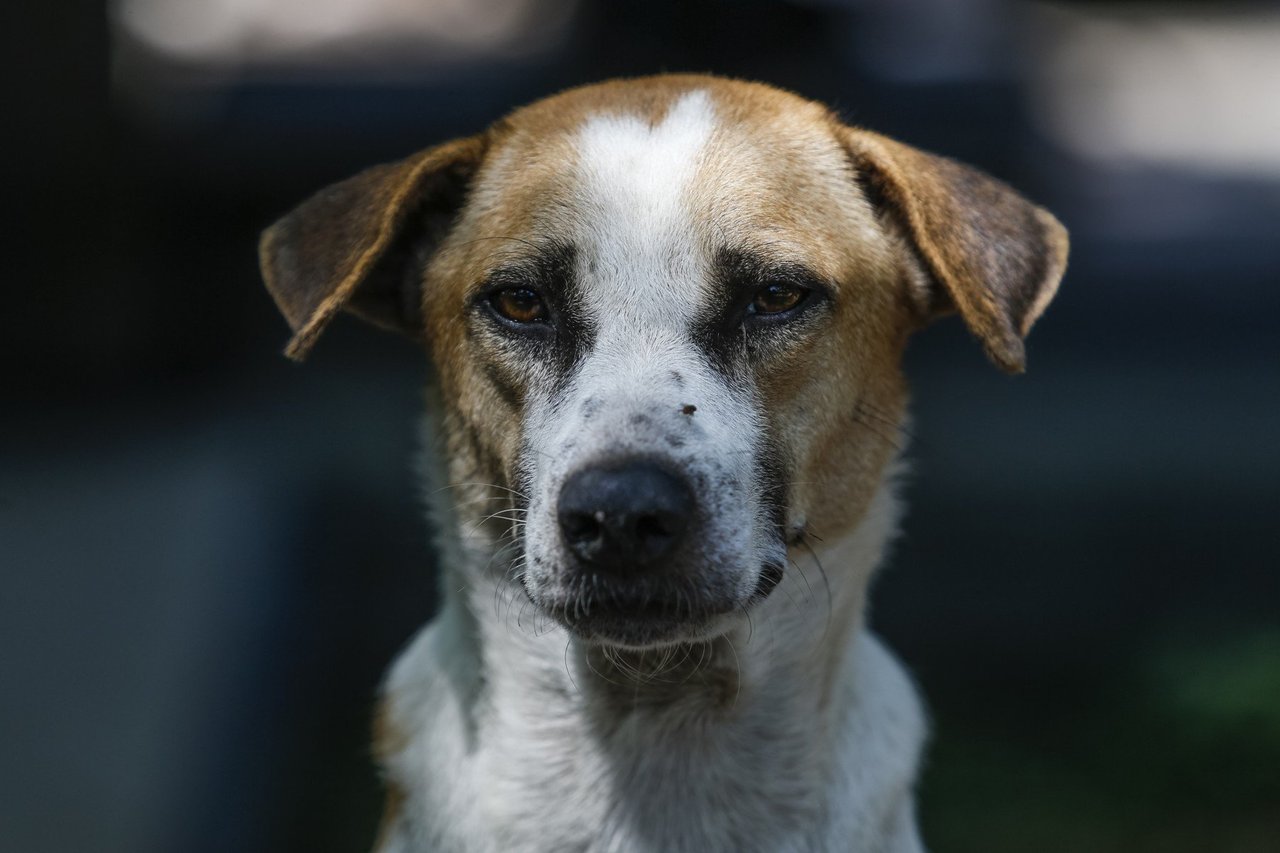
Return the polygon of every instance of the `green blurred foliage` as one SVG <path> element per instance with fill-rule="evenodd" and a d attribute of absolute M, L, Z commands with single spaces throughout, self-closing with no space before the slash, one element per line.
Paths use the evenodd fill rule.
<path fill-rule="evenodd" d="M 921 816 L 929 848 L 942 853 L 1027 853 L 1144 853 L 1277 853 L 1280 849 L 1280 630 L 1270 629 L 1233 636 L 1164 644 L 1114 667 L 1106 683 L 1060 671 L 1037 673 L 1004 696 L 998 683 L 957 686 L 935 697 L 935 742 L 922 786 Z"/>

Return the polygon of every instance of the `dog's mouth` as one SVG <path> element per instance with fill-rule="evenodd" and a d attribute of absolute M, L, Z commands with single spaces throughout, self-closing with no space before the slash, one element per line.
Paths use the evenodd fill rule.
<path fill-rule="evenodd" d="M 575 592 L 545 597 L 531 595 L 535 602 L 557 621 L 582 640 L 635 648 L 645 648 L 707 637 L 714 634 L 718 620 L 734 612 L 743 612 L 767 598 L 782 580 L 783 570 L 780 564 L 769 563 L 762 567 L 754 589 L 746 599 L 727 591 L 701 590 L 685 585 L 663 584 L 626 584 L 599 582 L 593 577 L 575 585 Z"/>
<path fill-rule="evenodd" d="M 703 634 L 715 618 L 736 610 L 736 602 L 729 599 L 705 595 L 692 595 L 674 590 L 658 590 L 646 594 L 638 591 L 604 589 L 595 593 L 568 597 L 549 608 L 553 617 L 581 639 L 640 648 L 688 639 Z"/>

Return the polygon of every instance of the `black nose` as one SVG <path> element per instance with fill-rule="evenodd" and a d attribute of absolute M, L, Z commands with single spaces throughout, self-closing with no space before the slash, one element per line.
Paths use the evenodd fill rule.
<path fill-rule="evenodd" d="M 643 568 L 672 553 L 684 537 L 695 505 L 689 487 L 683 480 L 650 462 L 634 460 L 618 464 L 587 468 L 572 474 L 562 488 L 558 502 L 558 518 L 565 544 L 575 556 L 599 569 L 627 571 Z"/>

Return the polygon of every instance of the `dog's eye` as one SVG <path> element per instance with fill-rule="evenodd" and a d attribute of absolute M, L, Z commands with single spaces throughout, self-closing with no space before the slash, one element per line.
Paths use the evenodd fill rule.
<path fill-rule="evenodd" d="M 751 313 L 758 315 L 772 315 L 784 313 L 799 306 L 809 294 L 809 290 L 800 286 L 779 282 L 775 282 L 766 285 L 757 290 L 749 309 Z"/>
<path fill-rule="evenodd" d="M 533 289 L 526 287 L 511 287 L 495 291 L 489 298 L 490 306 L 503 318 L 514 323 L 527 324 L 545 322 L 547 318 L 547 309 L 540 295 Z"/>

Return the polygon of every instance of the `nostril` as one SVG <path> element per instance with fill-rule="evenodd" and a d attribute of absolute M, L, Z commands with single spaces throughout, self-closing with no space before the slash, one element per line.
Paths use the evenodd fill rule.
<path fill-rule="evenodd" d="M 593 515 L 588 513 L 565 513 L 561 519 L 562 529 L 566 538 L 575 543 L 588 543 L 600 538 L 602 534 L 603 513 L 597 513 Z"/>
<path fill-rule="evenodd" d="M 636 520 L 635 527 L 632 531 L 632 542 L 641 556 L 647 557 L 658 556 L 660 552 L 666 551 L 668 543 L 675 539 L 678 527 L 673 520 L 661 515 L 642 515 Z"/>
<path fill-rule="evenodd" d="M 642 545 L 655 540 L 664 540 L 675 534 L 670 521 L 658 515 L 642 515 L 637 519 L 634 530 L 638 544 Z"/>

